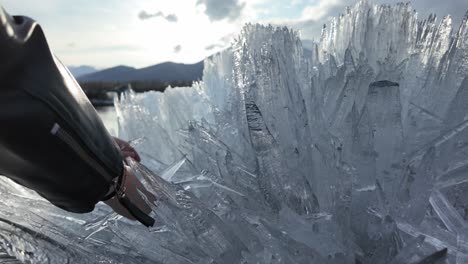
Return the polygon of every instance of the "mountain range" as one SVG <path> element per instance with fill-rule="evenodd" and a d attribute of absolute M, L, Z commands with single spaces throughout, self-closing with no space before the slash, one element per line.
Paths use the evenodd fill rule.
<path fill-rule="evenodd" d="M 82 75 L 75 76 L 79 82 L 121 82 L 142 81 L 146 82 L 155 81 L 167 82 L 176 81 L 187 81 L 200 80 L 202 76 L 204 66 L 203 61 L 193 64 L 184 64 L 171 62 L 167 62 L 139 69 L 122 65 Z"/>
<path fill-rule="evenodd" d="M 203 75 L 204 61 L 193 64 L 186 64 L 170 62 L 166 62 L 143 68 L 138 69 L 133 67 L 122 65 L 102 70 L 98 70 L 91 66 L 68 67 L 70 71 L 80 83 L 101 82 L 129 82 L 136 81 L 149 82 L 154 81 L 165 82 L 201 80 Z M 306 57 L 310 57 L 312 53 L 310 49 L 304 47 L 304 54 Z"/>
<path fill-rule="evenodd" d="M 99 70 L 94 67 L 86 65 L 81 65 L 83 66 L 68 66 L 69 71 L 70 71 L 75 78 L 78 78 L 85 75 L 93 73 L 98 71 Z"/>

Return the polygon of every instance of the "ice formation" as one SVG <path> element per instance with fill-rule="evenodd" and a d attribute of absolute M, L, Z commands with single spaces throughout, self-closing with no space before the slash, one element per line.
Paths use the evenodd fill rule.
<path fill-rule="evenodd" d="M 160 198 L 155 206 L 156 226 L 150 230 L 110 213 L 106 206 L 100 206 L 90 215 L 69 214 L 55 208 L 28 191 L 2 179 L 0 209 L 0 239 L 5 247 L 19 258 L 39 263 L 180 263 L 468 263 L 468 15 L 464 18 L 458 30 L 453 30 L 449 15 L 437 23 L 434 15 L 421 22 L 409 4 L 377 5 L 362 0 L 324 28 L 321 40 L 312 47 L 312 57 L 305 57 L 298 33 L 285 28 L 247 24 L 229 49 L 205 61 L 204 80 L 190 88 L 169 89 L 164 93 L 127 94 L 116 104 L 120 126 L 120 136 L 134 141 L 145 165 L 161 177 L 152 175 L 143 166 L 139 175 Z"/>

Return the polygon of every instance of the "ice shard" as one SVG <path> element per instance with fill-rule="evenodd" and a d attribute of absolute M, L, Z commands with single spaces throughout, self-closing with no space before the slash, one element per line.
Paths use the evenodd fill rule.
<path fill-rule="evenodd" d="M 37 263 L 292 263 L 425 263 L 433 261 L 444 263 L 465 263 L 467 259 L 468 181 L 467 148 L 468 144 L 467 93 L 468 67 L 468 14 L 458 29 L 454 29 L 449 15 L 438 22 L 435 15 L 421 21 L 410 4 L 379 5 L 363 0 L 332 21 L 323 31 L 320 41 L 313 45 L 312 57 L 305 57 L 298 32 L 285 28 L 249 24 L 244 27 L 230 48 L 206 60 L 203 80 L 185 88 L 168 88 L 165 93 L 151 92 L 140 94 L 129 91 L 116 101 L 120 136 L 133 142 L 141 155 L 143 165 L 131 163 L 138 175 L 159 198 L 154 206 L 157 225 L 150 230 L 112 214 L 107 207 L 99 205 L 93 213 L 86 215 L 69 214 L 51 206 L 37 195 L 6 180 L 0 178 L 0 244 L 11 254 L 22 260 Z"/>

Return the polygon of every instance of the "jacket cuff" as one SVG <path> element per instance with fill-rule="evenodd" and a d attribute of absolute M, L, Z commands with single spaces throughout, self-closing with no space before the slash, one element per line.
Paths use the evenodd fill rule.
<path fill-rule="evenodd" d="M 125 190 L 125 181 L 127 173 L 127 171 L 125 168 L 125 164 L 123 164 L 122 167 L 122 171 L 121 175 L 113 179 L 110 186 L 108 191 L 105 196 L 100 200 L 103 201 L 107 201 L 111 199 L 117 195 L 117 194 L 121 193 L 123 194 Z"/>

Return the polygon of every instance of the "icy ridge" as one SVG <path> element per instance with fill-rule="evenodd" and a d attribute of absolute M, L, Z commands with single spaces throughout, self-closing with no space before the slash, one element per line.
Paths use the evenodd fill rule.
<path fill-rule="evenodd" d="M 462 143 L 466 141 L 465 106 L 467 76 L 466 17 L 454 35 L 450 16 L 445 16 L 439 24 L 433 15 L 424 21 L 417 20 L 417 14 L 409 4 L 377 5 L 362 0 L 325 28 L 320 43 L 315 44 L 312 58 L 304 58 L 298 35 L 289 29 L 247 25 L 228 51 L 206 62 L 205 81 L 196 86 L 208 106 L 216 106 L 214 119 L 206 122 L 194 118 L 186 136 L 197 134 L 196 130 L 209 130 L 210 139 L 200 141 L 199 134 L 190 140 L 190 151 L 183 152 L 198 170 L 208 171 L 213 180 L 232 190 L 260 200 L 275 215 L 290 210 L 287 218 L 324 214 L 332 216 L 326 226 L 316 225 L 320 231 L 328 230 L 333 239 L 323 239 L 322 243 L 327 245 L 330 262 L 339 262 L 339 256 L 348 262 L 357 256 L 363 263 L 385 263 L 398 258 L 403 244 L 412 243 L 416 236 L 424 234 L 423 243 L 405 253 L 421 259 L 441 248 L 440 242 L 449 248 L 447 261 L 453 262 L 461 252 L 457 245 L 457 236 L 464 227 L 459 221 L 466 221 L 466 203 L 460 202 L 460 194 L 466 192 L 465 166 Z M 205 202 L 215 207 L 225 203 L 228 193 L 221 191 L 221 197 L 213 200 L 213 191 L 193 184 L 190 188 Z M 312 234 L 304 240 L 320 253 L 328 252 L 313 242 Z M 256 178 L 238 182 L 238 172 L 246 172 Z M 126 105 L 138 104 L 139 96 L 135 95 Z M 208 145 L 215 143 L 223 149 L 222 154 Z M 235 203 L 237 207 L 253 206 L 250 202 Z M 218 213 L 232 215 L 231 208 L 227 207 Z M 302 236 L 291 236 L 294 240 L 304 241 Z M 145 97 L 163 97 L 167 96 L 148 94 Z M 179 126 L 183 131 L 186 126 L 184 120 Z M 440 234 L 451 233 L 449 240 Z M 439 221 L 444 223 L 442 230 Z"/>

